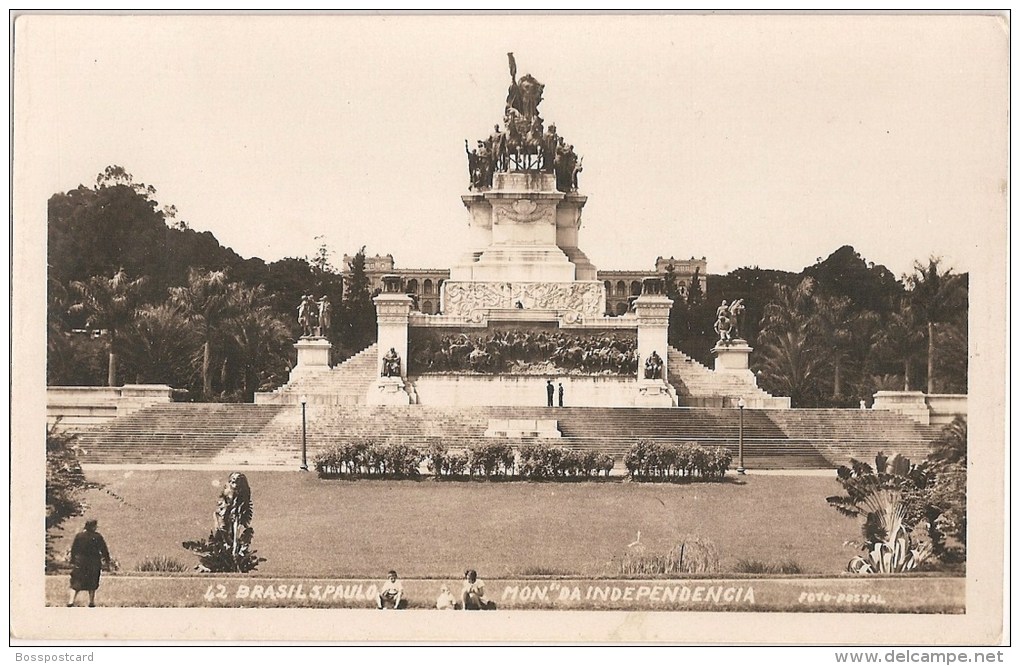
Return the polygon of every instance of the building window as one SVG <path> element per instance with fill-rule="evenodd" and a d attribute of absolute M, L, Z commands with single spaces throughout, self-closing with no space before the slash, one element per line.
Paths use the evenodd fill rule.
<path fill-rule="evenodd" d="M 422 308 L 422 312 L 429 315 L 434 314 L 432 301 L 426 300 L 423 304 Z"/>
<path fill-rule="evenodd" d="M 406 284 L 406 293 L 418 293 L 418 284 L 416 279 L 409 279 Z"/>
<path fill-rule="evenodd" d="M 430 279 L 426 279 L 423 283 L 423 293 L 429 295 L 433 293 L 433 284 Z"/>
<path fill-rule="evenodd" d="M 616 288 L 616 297 L 627 297 L 627 288 L 625 282 L 621 281 L 618 281 Z"/>
<path fill-rule="evenodd" d="M 635 296 L 639 296 L 641 293 L 641 282 L 636 280 L 631 283 L 631 295 Z"/>
<path fill-rule="evenodd" d="M 616 312 L 617 316 L 621 316 L 627 314 L 628 304 L 625 302 L 620 302 L 616 304 Z"/>

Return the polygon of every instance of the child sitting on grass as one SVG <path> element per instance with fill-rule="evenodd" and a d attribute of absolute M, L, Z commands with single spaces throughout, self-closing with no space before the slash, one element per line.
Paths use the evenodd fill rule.
<path fill-rule="evenodd" d="M 453 610 L 457 609 L 457 603 L 448 586 L 444 584 L 441 588 L 441 591 L 437 599 L 436 608 L 440 610 Z"/>
<path fill-rule="evenodd" d="M 388 571 L 388 579 L 383 583 L 378 596 L 378 609 L 386 609 L 387 607 L 395 609 L 400 609 L 406 607 L 406 601 L 402 597 L 403 592 L 402 583 L 398 581 L 396 572 L 393 570 Z"/>
<path fill-rule="evenodd" d="M 462 610 L 495 610 L 495 603 L 486 599 L 484 595 L 484 583 L 478 578 L 476 570 L 468 570 L 465 574 L 465 579 L 462 591 Z"/>

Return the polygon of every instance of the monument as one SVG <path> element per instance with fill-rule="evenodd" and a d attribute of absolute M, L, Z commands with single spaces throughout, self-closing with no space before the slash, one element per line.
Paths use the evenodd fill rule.
<path fill-rule="evenodd" d="M 515 57 L 509 53 L 510 80 L 500 119 L 483 139 L 465 140 L 467 178 L 461 200 L 466 210 L 466 249 L 445 277 L 420 275 L 427 288 L 422 294 L 438 301 L 438 307 L 416 308 L 417 278 L 384 271 L 374 300 L 377 316 L 377 343 L 337 367 L 329 367 L 330 344 L 323 336 L 330 326 L 330 303 L 306 294 L 297 313 L 304 333 L 296 345 L 299 358 L 287 386 L 254 396 L 257 403 L 286 403 L 303 396 L 318 404 L 494 406 L 547 406 L 546 384 L 551 379 L 571 407 L 734 407 L 740 398 L 753 407 L 789 407 L 789 399 L 775 398 L 759 389 L 747 363 L 751 348 L 740 336 L 744 302 L 725 303 L 718 310 L 715 373 L 667 344 L 671 301 L 660 273 L 627 283 L 602 279 L 578 243 L 586 197 L 580 190 L 582 159 L 557 126 L 541 117 L 545 85 L 529 73 L 518 77 Z M 615 299 L 628 298 L 627 307 L 607 309 L 607 287 Z"/>
<path fill-rule="evenodd" d="M 559 377 L 573 405 L 632 406 L 676 406 L 676 395 L 667 381 L 667 330 L 671 301 L 665 296 L 661 278 L 647 279 L 631 313 L 622 317 L 606 317 L 606 288 L 578 243 L 582 210 L 588 198 L 579 192 L 580 158 L 554 124 L 545 124 L 540 108 L 545 86 L 529 73 L 518 78 L 515 58 L 511 52 L 509 86 L 501 122 L 472 148 L 466 139 L 468 192 L 460 196 L 468 214 L 467 249 L 440 287 L 440 315 L 414 311 L 395 277 L 375 299 L 378 316 L 378 367 L 390 367 L 393 356 L 403 359 L 399 372 L 381 373 L 366 395 L 368 404 L 544 404 L 544 382 L 551 376 Z M 647 359 L 654 359 L 655 373 L 644 372 Z"/>

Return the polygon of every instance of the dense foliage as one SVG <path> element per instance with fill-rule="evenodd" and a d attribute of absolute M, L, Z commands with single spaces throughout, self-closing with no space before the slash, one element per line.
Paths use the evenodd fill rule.
<path fill-rule="evenodd" d="M 172 206 L 159 207 L 153 187 L 139 183 L 122 167 L 111 166 L 98 176 L 95 185 L 52 195 L 48 208 L 48 350 L 47 381 L 50 385 L 118 385 L 125 382 L 166 383 L 200 400 L 251 400 L 255 391 L 269 389 L 284 382 L 295 358 L 291 343 L 299 333 L 295 312 L 303 294 L 327 295 L 336 308 L 335 325 L 329 333 L 336 362 L 361 350 L 375 338 L 375 313 L 364 272 L 345 289 L 342 278 L 330 263 L 330 250 L 322 244 L 313 258 L 289 258 L 268 264 L 258 258 L 244 259 L 218 243 L 211 233 L 193 231 Z"/>
<path fill-rule="evenodd" d="M 874 466 L 855 460 L 837 470 L 837 478 L 845 494 L 828 497 L 827 502 L 843 515 L 860 520 L 863 540 L 859 545 L 862 552 L 849 563 L 848 570 L 860 573 L 888 573 L 912 570 L 923 564 L 932 555 L 944 563 L 956 563 L 966 559 L 966 420 L 959 417 L 942 431 L 926 461 L 918 465 L 898 455 L 889 458 L 882 453 L 877 454 Z"/>
<path fill-rule="evenodd" d="M 897 281 L 885 267 L 868 263 L 847 245 L 799 274 L 748 268 L 740 269 L 726 276 L 710 276 L 709 288 L 714 300 L 697 310 L 688 309 L 688 316 L 700 325 L 692 337 L 673 337 L 674 343 L 703 362 L 711 362 L 710 348 L 716 341 L 710 329 L 718 299 L 745 299 L 747 310 L 742 336 L 756 348 L 750 360 L 762 387 L 775 395 L 791 396 L 793 407 L 857 406 L 860 400 L 869 401 L 877 390 L 915 390 L 925 381 L 929 392 L 966 393 L 967 384 L 967 278 L 942 269 L 937 257 L 915 265 L 914 274 Z"/>
<path fill-rule="evenodd" d="M 49 570 L 56 566 L 56 554 L 53 547 L 53 542 L 67 520 L 83 514 L 87 507 L 84 497 L 86 490 L 102 488 L 101 484 L 90 482 L 86 479 L 78 457 L 79 449 L 75 435 L 59 431 L 52 425 L 46 432 L 46 516 L 45 520 L 46 538 L 46 566 Z"/>
<path fill-rule="evenodd" d="M 401 444 L 379 444 L 360 438 L 348 443 L 336 444 L 317 454 L 313 460 L 315 470 L 323 477 L 340 477 L 344 476 L 357 477 L 415 478 L 420 476 L 419 468 L 426 457 L 419 449 Z"/>
<path fill-rule="evenodd" d="M 724 447 L 705 447 L 695 443 L 672 444 L 642 439 L 635 443 L 624 457 L 624 463 L 632 479 L 642 481 L 669 481 L 718 480 L 723 478 L 732 461 L 732 454 Z"/>

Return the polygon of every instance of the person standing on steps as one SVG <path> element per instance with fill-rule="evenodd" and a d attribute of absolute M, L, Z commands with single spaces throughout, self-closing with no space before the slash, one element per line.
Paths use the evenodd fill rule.
<path fill-rule="evenodd" d="M 70 575 L 70 596 L 67 606 L 74 606 L 78 595 L 82 591 L 88 591 L 89 607 L 95 607 L 95 596 L 98 588 L 103 566 L 110 566 L 111 559 L 105 540 L 97 530 L 97 520 L 91 519 L 85 522 L 84 529 L 76 535 L 71 546 L 70 557 L 72 568 Z"/>
<path fill-rule="evenodd" d="M 555 388 L 551 380 L 552 379 L 547 379 L 546 391 L 547 393 L 547 407 L 554 407 L 554 396 Z"/>
<path fill-rule="evenodd" d="M 562 382 L 558 382 L 558 406 L 563 408 L 564 404 L 564 388 Z"/>

